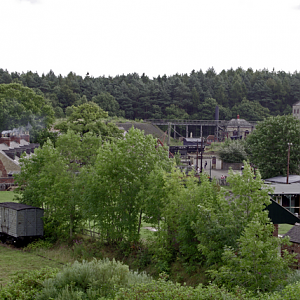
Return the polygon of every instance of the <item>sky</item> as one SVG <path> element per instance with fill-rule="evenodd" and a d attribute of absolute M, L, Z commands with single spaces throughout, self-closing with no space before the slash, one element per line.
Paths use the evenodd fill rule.
<path fill-rule="evenodd" d="M 121 75 L 131 73 L 145 74 L 151 78 L 161 75 L 190 74 L 192 70 L 204 72 L 212 66 L 218 74 L 224 69 L 238 68 L 258 70 L 266 69 L 293 73 L 300 70 L 300 0 L 148 0 L 0 0 L 1 21 L 0 46 L 0 68 L 19 73 L 30 71 L 37 72 L 40 76 L 53 70 L 55 74 L 65 76 L 71 71 L 84 77 L 88 71 L 92 77 Z"/>

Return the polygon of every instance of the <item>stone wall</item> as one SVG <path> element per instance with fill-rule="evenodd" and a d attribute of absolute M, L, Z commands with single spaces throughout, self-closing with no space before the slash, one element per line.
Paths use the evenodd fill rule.
<path fill-rule="evenodd" d="M 228 163 L 222 162 L 222 169 L 225 170 L 230 170 L 228 169 L 232 168 L 232 170 L 241 170 L 241 168 L 243 165 L 243 163 Z"/>

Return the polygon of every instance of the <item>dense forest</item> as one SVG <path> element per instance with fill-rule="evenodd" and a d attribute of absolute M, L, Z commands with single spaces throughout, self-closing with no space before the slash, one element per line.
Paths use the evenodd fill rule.
<path fill-rule="evenodd" d="M 251 121 L 257 121 L 271 115 L 291 114 L 293 104 L 300 100 L 300 73 L 296 72 L 292 74 L 282 71 L 276 72 L 265 69 L 255 71 L 250 68 L 246 70 L 239 68 L 235 70 L 231 69 L 217 74 L 214 69 L 210 68 L 206 72 L 193 70 L 190 74 L 177 74 L 167 77 L 166 75 L 151 79 L 145 74 L 140 75 L 136 73 L 111 77 L 100 77 L 94 78 L 87 75 L 83 78 L 71 72 L 65 77 L 55 74 L 51 69 L 49 73 L 40 75 L 29 71 L 25 73 L 10 72 L 6 70 L 0 69 L 0 83 L 8 84 L 13 82 L 20 83 L 27 87 L 31 88 L 38 94 L 50 100 L 54 109 L 56 117 L 64 117 L 68 112 L 67 108 L 73 105 L 79 105 L 92 100 L 112 116 L 124 117 L 128 119 L 203 119 L 215 119 L 215 107 L 219 105 L 220 119 L 229 120 L 239 114 L 241 118 Z"/>

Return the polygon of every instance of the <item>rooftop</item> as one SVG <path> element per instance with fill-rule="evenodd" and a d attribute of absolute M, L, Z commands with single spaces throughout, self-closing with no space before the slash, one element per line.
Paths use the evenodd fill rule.
<path fill-rule="evenodd" d="M 34 209 L 41 209 L 39 208 L 28 205 L 19 203 L 11 202 L 2 202 L 4 203 L 0 203 L 0 207 L 9 208 L 15 210 Z"/>
<path fill-rule="evenodd" d="M 228 123 L 227 127 L 252 127 L 253 125 L 244 119 L 231 119 Z"/>
<path fill-rule="evenodd" d="M 283 235 L 283 237 L 288 236 L 290 237 L 290 241 L 296 243 L 300 244 L 300 226 L 298 225 L 296 225 L 292 227 L 287 233 Z"/>
<path fill-rule="evenodd" d="M 287 178 L 288 177 L 282 176 L 278 176 L 276 177 L 265 179 L 266 184 L 267 183 L 271 182 L 274 183 L 279 183 L 286 184 Z M 300 183 L 300 175 L 289 175 L 289 184 L 296 183 Z"/>

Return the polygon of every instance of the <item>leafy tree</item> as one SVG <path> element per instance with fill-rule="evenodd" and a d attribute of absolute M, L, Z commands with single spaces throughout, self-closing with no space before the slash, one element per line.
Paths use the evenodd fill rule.
<path fill-rule="evenodd" d="M 101 238 L 110 242 L 120 242 L 137 241 L 139 238 L 139 233 L 141 218 L 145 208 L 145 200 L 144 193 L 149 183 L 148 177 L 158 164 L 163 168 L 168 168 L 170 163 L 166 150 L 161 147 L 156 147 L 156 140 L 150 135 L 145 136 L 140 130 L 132 128 L 126 135 L 126 139 L 119 139 L 113 142 L 106 141 L 99 150 L 97 158 L 94 167 L 89 169 L 85 175 L 86 179 L 84 209 L 86 216 L 95 221 L 96 226 L 101 232 Z"/>
<path fill-rule="evenodd" d="M 231 247 L 226 247 L 224 251 L 222 259 L 224 264 L 218 271 L 214 270 L 210 272 L 211 276 L 215 279 L 216 284 L 224 285 L 232 290 L 237 286 L 243 287 L 254 292 L 262 292 L 273 291 L 279 286 L 284 285 L 287 275 L 292 273 L 290 267 L 294 260 L 293 258 L 295 255 L 288 254 L 287 250 L 284 250 L 283 256 L 278 254 L 278 249 L 283 245 L 289 243 L 289 238 L 280 239 L 272 236 L 274 228 L 273 224 L 266 218 L 262 219 L 255 216 L 245 228 L 241 236 L 238 240 L 238 250 Z"/>
<path fill-rule="evenodd" d="M 102 110 L 96 103 L 92 102 L 88 102 L 77 107 L 74 106 L 72 107 L 73 111 L 67 118 L 67 120 L 62 122 L 54 127 L 64 133 L 71 130 L 82 135 L 88 132 L 91 132 L 99 136 L 110 138 L 117 137 L 121 137 L 121 129 L 120 131 L 114 123 L 108 123 L 104 120 L 108 117 L 108 113 Z"/>
<path fill-rule="evenodd" d="M 66 236 L 68 231 L 71 237 L 82 220 L 80 206 L 85 178 L 83 178 L 82 166 L 87 165 L 92 165 L 95 161 L 97 149 L 101 146 L 101 140 L 97 137 L 89 132 L 82 136 L 71 131 L 67 133 L 59 136 L 56 143 L 56 148 L 49 139 L 42 147 L 35 150 L 35 154 L 29 158 L 20 159 L 22 172 L 16 176 L 16 181 L 19 185 L 18 193 L 21 195 L 20 202 L 35 206 L 45 208 L 45 230 L 46 234 L 62 236 Z"/>
<path fill-rule="evenodd" d="M 247 159 L 247 154 L 245 148 L 245 144 L 243 140 L 227 140 L 222 146 L 219 151 L 219 155 L 222 160 L 223 161 L 227 163 L 240 163 Z"/>
<path fill-rule="evenodd" d="M 251 162 L 255 164 L 255 166 L 259 168 L 263 178 L 268 178 L 281 175 L 286 176 L 287 170 L 288 143 L 292 143 L 290 154 L 289 165 L 290 174 L 299 174 L 299 168 L 300 158 L 298 154 L 300 149 L 300 125 L 299 121 L 291 115 L 286 115 L 282 116 L 270 117 L 258 123 L 254 131 L 247 138 L 247 148 L 251 155 Z"/>
<path fill-rule="evenodd" d="M 197 117 L 201 120 L 214 120 L 215 118 L 215 109 L 218 104 L 216 100 L 212 98 L 206 98 L 205 101 L 198 106 L 198 113 Z"/>
<path fill-rule="evenodd" d="M 246 226 L 255 218 L 259 218 L 263 222 L 268 216 L 268 212 L 264 210 L 266 206 L 270 204 L 270 199 L 269 195 L 270 189 L 265 186 L 258 171 L 255 176 L 252 169 L 248 163 L 244 161 L 244 170 L 242 175 L 230 171 L 227 180 L 230 184 L 231 188 L 231 194 L 219 193 L 211 189 L 207 189 L 207 193 L 198 207 L 197 221 L 193 223 L 193 228 L 196 236 L 199 242 L 198 248 L 206 257 L 206 265 L 212 265 L 222 262 L 222 257 L 224 246 L 231 247 L 235 250 L 239 249 L 237 240 L 240 236 Z"/>
<path fill-rule="evenodd" d="M 270 111 L 269 109 L 264 107 L 257 101 L 250 101 L 245 98 L 244 97 L 240 104 L 233 106 L 232 111 L 233 115 L 239 115 L 244 119 L 248 120 L 249 121 L 261 121 L 270 116 Z"/>
<path fill-rule="evenodd" d="M 49 138 L 55 147 L 55 145 L 58 137 L 58 132 L 54 132 L 50 131 L 46 128 L 42 129 L 43 130 L 38 131 L 34 142 L 39 143 L 41 147 L 46 143 Z"/>
<path fill-rule="evenodd" d="M 103 92 L 98 95 L 93 97 L 92 100 L 94 102 L 99 105 L 99 107 L 105 111 L 107 111 L 109 116 L 117 116 L 119 111 L 119 105 L 115 98 L 107 92 Z"/>
<path fill-rule="evenodd" d="M 40 127 L 46 127 L 52 123 L 54 119 L 54 112 L 50 104 L 41 96 L 36 94 L 32 89 L 23 86 L 17 83 L 11 83 L 9 84 L 0 84 L 0 131 L 25 126 L 29 123 L 35 128 Z"/>
<path fill-rule="evenodd" d="M 177 106 L 173 104 L 169 107 L 166 107 L 165 112 L 166 110 L 166 118 L 169 119 L 188 119 L 189 117 L 189 116 L 184 109 L 180 108 Z"/>
<path fill-rule="evenodd" d="M 56 119 L 57 118 L 63 118 L 64 117 L 64 113 L 62 108 L 60 107 L 55 107 L 54 110 Z"/>

